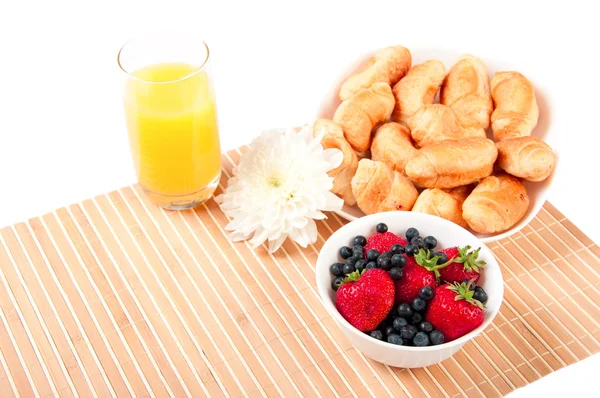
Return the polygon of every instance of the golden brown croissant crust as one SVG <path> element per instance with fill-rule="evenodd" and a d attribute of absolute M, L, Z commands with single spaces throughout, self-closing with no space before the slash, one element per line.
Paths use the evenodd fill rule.
<path fill-rule="evenodd" d="M 404 173 L 405 166 L 409 159 L 418 152 L 412 142 L 409 129 L 405 125 L 393 122 L 389 122 L 380 126 L 377 130 L 372 142 L 371 151 L 373 160 L 385 163 L 393 168 L 400 173 Z"/>
<path fill-rule="evenodd" d="M 498 141 L 509 138 L 515 138 L 530 135 L 538 120 L 539 111 L 533 86 L 530 81 L 521 74 L 517 72 L 497 72 L 493 77 L 491 83 L 491 93 L 495 105 L 495 109 L 491 116 L 491 120 L 494 139 Z"/>
<path fill-rule="evenodd" d="M 423 105 L 432 104 L 439 89 L 444 79 L 446 71 L 443 63 L 438 60 L 429 60 L 411 68 L 405 77 L 398 82 L 393 88 L 396 105 L 393 113 L 393 117 L 395 121 L 406 123 L 410 117 L 416 113 Z"/>
<path fill-rule="evenodd" d="M 344 137 L 342 128 L 334 122 L 326 119 L 318 119 L 313 126 L 313 134 L 317 136 L 322 133 L 323 135 L 321 142 L 324 148 L 337 148 L 343 153 L 343 161 L 338 167 L 328 172 L 329 176 L 334 177 L 332 192 L 342 198 L 346 204 L 352 206 L 357 203 L 352 193 L 351 184 L 352 177 L 355 175 L 358 164 L 358 157 Z"/>
<path fill-rule="evenodd" d="M 497 157 L 497 150 L 493 142 L 485 138 L 473 137 L 460 140 L 449 140 L 437 142 L 423 148 L 407 163 L 405 171 L 408 177 L 416 184 L 427 188 L 452 188 L 473 183 L 492 174 L 494 163 Z"/>
<path fill-rule="evenodd" d="M 412 137 L 419 146 L 423 147 L 439 141 L 448 140 L 457 140 L 470 137 L 486 137 L 486 131 L 478 125 L 473 125 L 469 127 L 465 127 L 460 121 L 453 109 L 445 105 L 439 104 L 429 104 L 422 107 L 409 119 L 408 123 Z"/>
<path fill-rule="evenodd" d="M 410 68 L 412 63 L 412 59 L 410 51 L 402 46 L 394 46 L 381 49 L 374 54 L 369 60 L 362 71 L 351 76 L 342 84 L 339 96 L 342 101 L 348 99 L 362 89 L 371 87 L 375 83 L 381 82 L 392 86 L 398 82 L 407 72 Z"/>
<path fill-rule="evenodd" d="M 495 233 L 504 231 L 515 225 L 525 214 L 529 205 L 529 198 L 524 187 L 518 179 L 512 176 L 504 175 L 492 176 L 488 177 L 482 180 L 468 197 L 463 204 L 463 217 L 470 227 L 475 231 L 481 233 Z"/>
<path fill-rule="evenodd" d="M 341 126 L 344 132 L 345 137 L 355 151 L 360 152 L 364 152 L 370 150 L 372 130 L 380 123 L 389 119 L 394 106 L 394 98 L 390 86 L 385 83 L 376 83 L 369 88 L 361 90 L 351 97 L 340 104 L 334 115 L 333 120 Z"/>
<path fill-rule="evenodd" d="M 322 141 L 324 148 L 339 148 L 343 154 L 343 164 L 328 173 L 334 178 L 332 191 L 344 199 L 346 204 L 355 204 L 366 214 L 396 210 L 411 210 L 436 215 L 480 233 L 502 232 L 512 227 L 524 217 L 529 205 L 529 198 L 521 181 L 537 182 L 548 178 L 555 168 L 556 156 L 552 148 L 541 140 L 530 136 L 538 121 L 539 111 L 533 84 L 519 72 L 496 72 L 490 81 L 486 64 L 472 55 L 463 55 L 447 73 L 443 62 L 433 59 L 413 66 L 411 52 L 400 45 L 377 50 L 359 72 L 352 75 L 341 85 L 339 95 L 341 102 L 331 120 L 317 120 L 315 130 L 326 131 Z M 491 127 L 495 143 L 487 138 L 487 127 Z M 439 89 L 439 104 L 434 102 Z M 415 187 L 424 188 L 420 195 Z"/>
<path fill-rule="evenodd" d="M 389 166 L 381 162 L 374 161 L 367 159 L 362 159 L 359 163 L 356 174 L 352 180 L 352 189 L 357 202 L 358 207 L 366 214 L 398 210 L 410 210 L 413 206 L 418 196 L 418 192 L 408 178 L 394 170 Z"/>
<path fill-rule="evenodd" d="M 509 174 L 531 181 L 536 182 L 542 181 L 549 177 L 554 168 L 556 160 L 555 154 L 551 147 L 542 140 L 536 137 L 527 136 L 503 140 L 495 144 L 498 150 L 498 165 Z"/>
<path fill-rule="evenodd" d="M 460 195 L 455 192 L 452 194 L 443 190 L 433 188 L 422 191 L 414 205 L 411 211 L 434 215 L 446 219 L 466 228 L 468 226 L 462 216 L 462 205 L 467 196 L 466 191 L 464 195 Z"/>
<path fill-rule="evenodd" d="M 467 125 L 476 125 L 484 129 L 488 127 L 490 123 L 490 116 L 493 110 L 493 106 L 487 69 L 484 63 L 479 59 L 471 55 L 465 55 L 451 68 L 441 89 L 440 96 L 440 102 L 452 108 L 463 121 Z M 471 119 L 471 123 L 466 121 Z"/>

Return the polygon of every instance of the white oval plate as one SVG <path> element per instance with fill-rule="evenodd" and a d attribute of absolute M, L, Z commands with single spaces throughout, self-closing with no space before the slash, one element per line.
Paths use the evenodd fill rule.
<path fill-rule="evenodd" d="M 487 243 L 505 238 L 517 232 L 527 225 L 539 212 L 546 200 L 555 172 L 549 178 L 542 182 L 535 183 L 529 182 L 524 182 L 530 199 L 530 206 L 524 217 L 514 226 L 509 230 L 496 234 L 482 234 L 473 232 L 478 238 Z M 535 80 L 535 76 L 531 76 L 523 71 L 526 76 L 534 85 L 540 114 L 538 124 L 531 135 L 544 139 L 556 152 L 559 142 L 558 133 L 551 125 L 552 107 L 548 93 L 539 82 Z M 341 73 L 324 97 L 316 113 L 316 118 L 324 118 L 331 119 L 340 102 L 338 95 L 341 84 L 352 74 L 358 72 L 372 53 L 368 53 L 359 58 Z M 438 59 L 443 62 L 448 71 L 463 53 L 432 49 L 411 49 L 413 65 L 424 62 L 429 59 Z M 491 77 L 496 71 L 519 70 L 518 65 L 513 65 L 481 57 L 485 64 Z M 345 205 L 341 211 L 335 212 L 340 216 L 351 221 L 355 220 L 365 215 L 358 207 Z"/>

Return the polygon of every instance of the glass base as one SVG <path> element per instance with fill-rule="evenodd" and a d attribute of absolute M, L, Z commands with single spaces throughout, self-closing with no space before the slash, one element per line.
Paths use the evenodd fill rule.
<path fill-rule="evenodd" d="M 167 210 L 185 210 L 193 208 L 203 203 L 212 197 L 213 194 L 217 187 L 220 180 L 220 173 L 212 182 L 202 189 L 193 193 L 185 195 L 177 196 L 160 194 L 160 193 L 153 192 L 142 187 L 149 199 L 155 204 Z"/>

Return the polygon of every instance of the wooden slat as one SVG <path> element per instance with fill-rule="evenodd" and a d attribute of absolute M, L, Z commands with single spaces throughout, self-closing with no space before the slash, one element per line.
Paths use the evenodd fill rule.
<path fill-rule="evenodd" d="M 0 397 L 93 396 L 195 396 L 310 396 L 365 397 L 369 396 L 412 397 L 501 396 L 600 351 L 600 248 L 548 202 L 528 227 L 512 237 L 489 245 L 503 269 L 506 296 L 500 313 L 490 327 L 450 359 L 425 369 L 397 369 L 372 361 L 352 347 L 320 303 L 314 281 L 314 265 L 320 249 L 331 234 L 347 222 L 333 214 L 317 224 L 318 240 L 305 249 L 288 240 L 276 254 L 269 254 L 263 245 L 254 251 L 247 243 L 230 243 L 223 228 L 229 221 L 212 200 L 193 210 L 178 212 L 163 211 L 150 203 L 139 187 L 133 185 L 0 230 Z M 216 194 L 221 192 L 245 148 L 223 155 L 223 174 Z"/>

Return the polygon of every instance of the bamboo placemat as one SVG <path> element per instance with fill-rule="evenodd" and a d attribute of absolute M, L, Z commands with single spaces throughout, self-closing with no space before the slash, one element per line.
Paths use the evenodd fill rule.
<path fill-rule="evenodd" d="M 493 325 L 449 360 L 435 366 L 413 370 L 386 367 L 363 356 L 352 347 L 319 302 L 314 281 L 314 266 L 320 246 L 344 221 L 335 216 L 318 223 L 319 241 L 305 250 L 287 241 L 278 253 L 269 256 L 264 247 L 252 251 L 246 243 L 230 244 L 223 229 L 228 220 L 212 200 L 192 211 L 165 212 L 150 204 L 136 185 L 115 191 L 0 230 L 0 397 L 77 396 L 287 396 L 500 396 L 600 351 L 600 249 L 550 204 L 546 204 L 536 219 L 521 232 L 508 239 L 490 245 L 502 265 L 505 281 L 505 302 Z M 241 153 L 231 151 L 224 159 L 223 185 Z"/>

